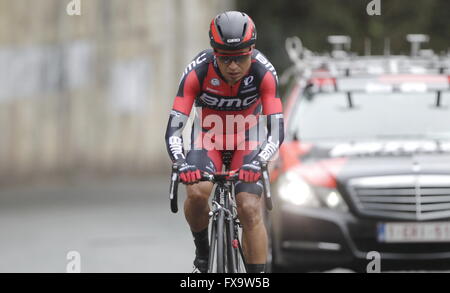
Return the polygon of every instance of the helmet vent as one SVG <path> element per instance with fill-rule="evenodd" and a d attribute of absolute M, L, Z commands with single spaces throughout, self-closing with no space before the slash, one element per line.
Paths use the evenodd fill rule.
<path fill-rule="evenodd" d="M 220 26 L 217 26 L 217 28 L 222 39 L 223 39 L 223 34 Z"/>
<path fill-rule="evenodd" d="M 247 23 L 245 23 L 243 27 L 242 36 L 243 38 L 244 36 L 246 31 L 247 25 Z"/>

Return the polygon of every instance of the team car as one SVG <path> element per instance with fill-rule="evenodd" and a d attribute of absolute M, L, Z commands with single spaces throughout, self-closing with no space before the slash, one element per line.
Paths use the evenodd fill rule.
<path fill-rule="evenodd" d="M 328 55 L 315 55 L 303 48 L 298 40 L 287 48 L 295 64 L 294 82 L 285 101 L 286 139 L 280 150 L 277 160 L 272 163 L 271 182 L 274 207 L 268 222 L 270 249 L 269 261 L 273 271 L 313 271 L 341 267 L 365 272 L 369 264 L 376 258 L 381 270 L 402 269 L 449 268 L 450 262 L 450 54 L 438 56 L 427 51 L 416 50 L 411 56 L 356 56 L 342 50 L 342 46 Z M 335 37 L 336 44 L 340 42 L 345 37 Z"/>

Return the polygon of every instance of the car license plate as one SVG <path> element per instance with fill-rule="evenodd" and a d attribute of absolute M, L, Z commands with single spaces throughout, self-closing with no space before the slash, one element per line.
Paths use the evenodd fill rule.
<path fill-rule="evenodd" d="M 450 222 L 429 222 L 427 223 L 379 223 L 377 226 L 377 238 L 379 242 L 391 243 L 420 242 L 450 242 Z"/>

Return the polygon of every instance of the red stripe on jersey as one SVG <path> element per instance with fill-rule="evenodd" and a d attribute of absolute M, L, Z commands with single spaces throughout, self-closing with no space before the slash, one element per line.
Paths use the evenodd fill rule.
<path fill-rule="evenodd" d="M 267 72 L 264 77 L 261 83 L 260 88 L 260 94 L 263 106 L 263 115 L 269 115 L 273 114 L 282 113 L 282 104 L 280 98 L 276 96 L 277 92 L 277 84 L 275 78 L 271 72 Z"/>
<path fill-rule="evenodd" d="M 195 98 L 200 91 L 200 84 L 197 76 L 195 70 L 191 70 L 185 78 L 183 91 L 184 95 L 183 97 L 177 96 L 174 101 L 173 107 L 172 109 L 183 113 L 189 116 Z"/>

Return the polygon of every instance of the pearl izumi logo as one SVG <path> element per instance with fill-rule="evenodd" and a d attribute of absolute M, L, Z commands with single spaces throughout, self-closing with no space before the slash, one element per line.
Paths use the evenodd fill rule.
<path fill-rule="evenodd" d="M 80 16 L 81 14 L 81 0 L 73 0 L 69 2 L 66 8 L 66 11 L 69 16 L 73 16 L 75 15 Z"/>
<path fill-rule="evenodd" d="M 249 76 L 245 78 L 244 79 L 244 85 L 247 87 L 253 82 L 254 78 L 253 76 Z"/>

